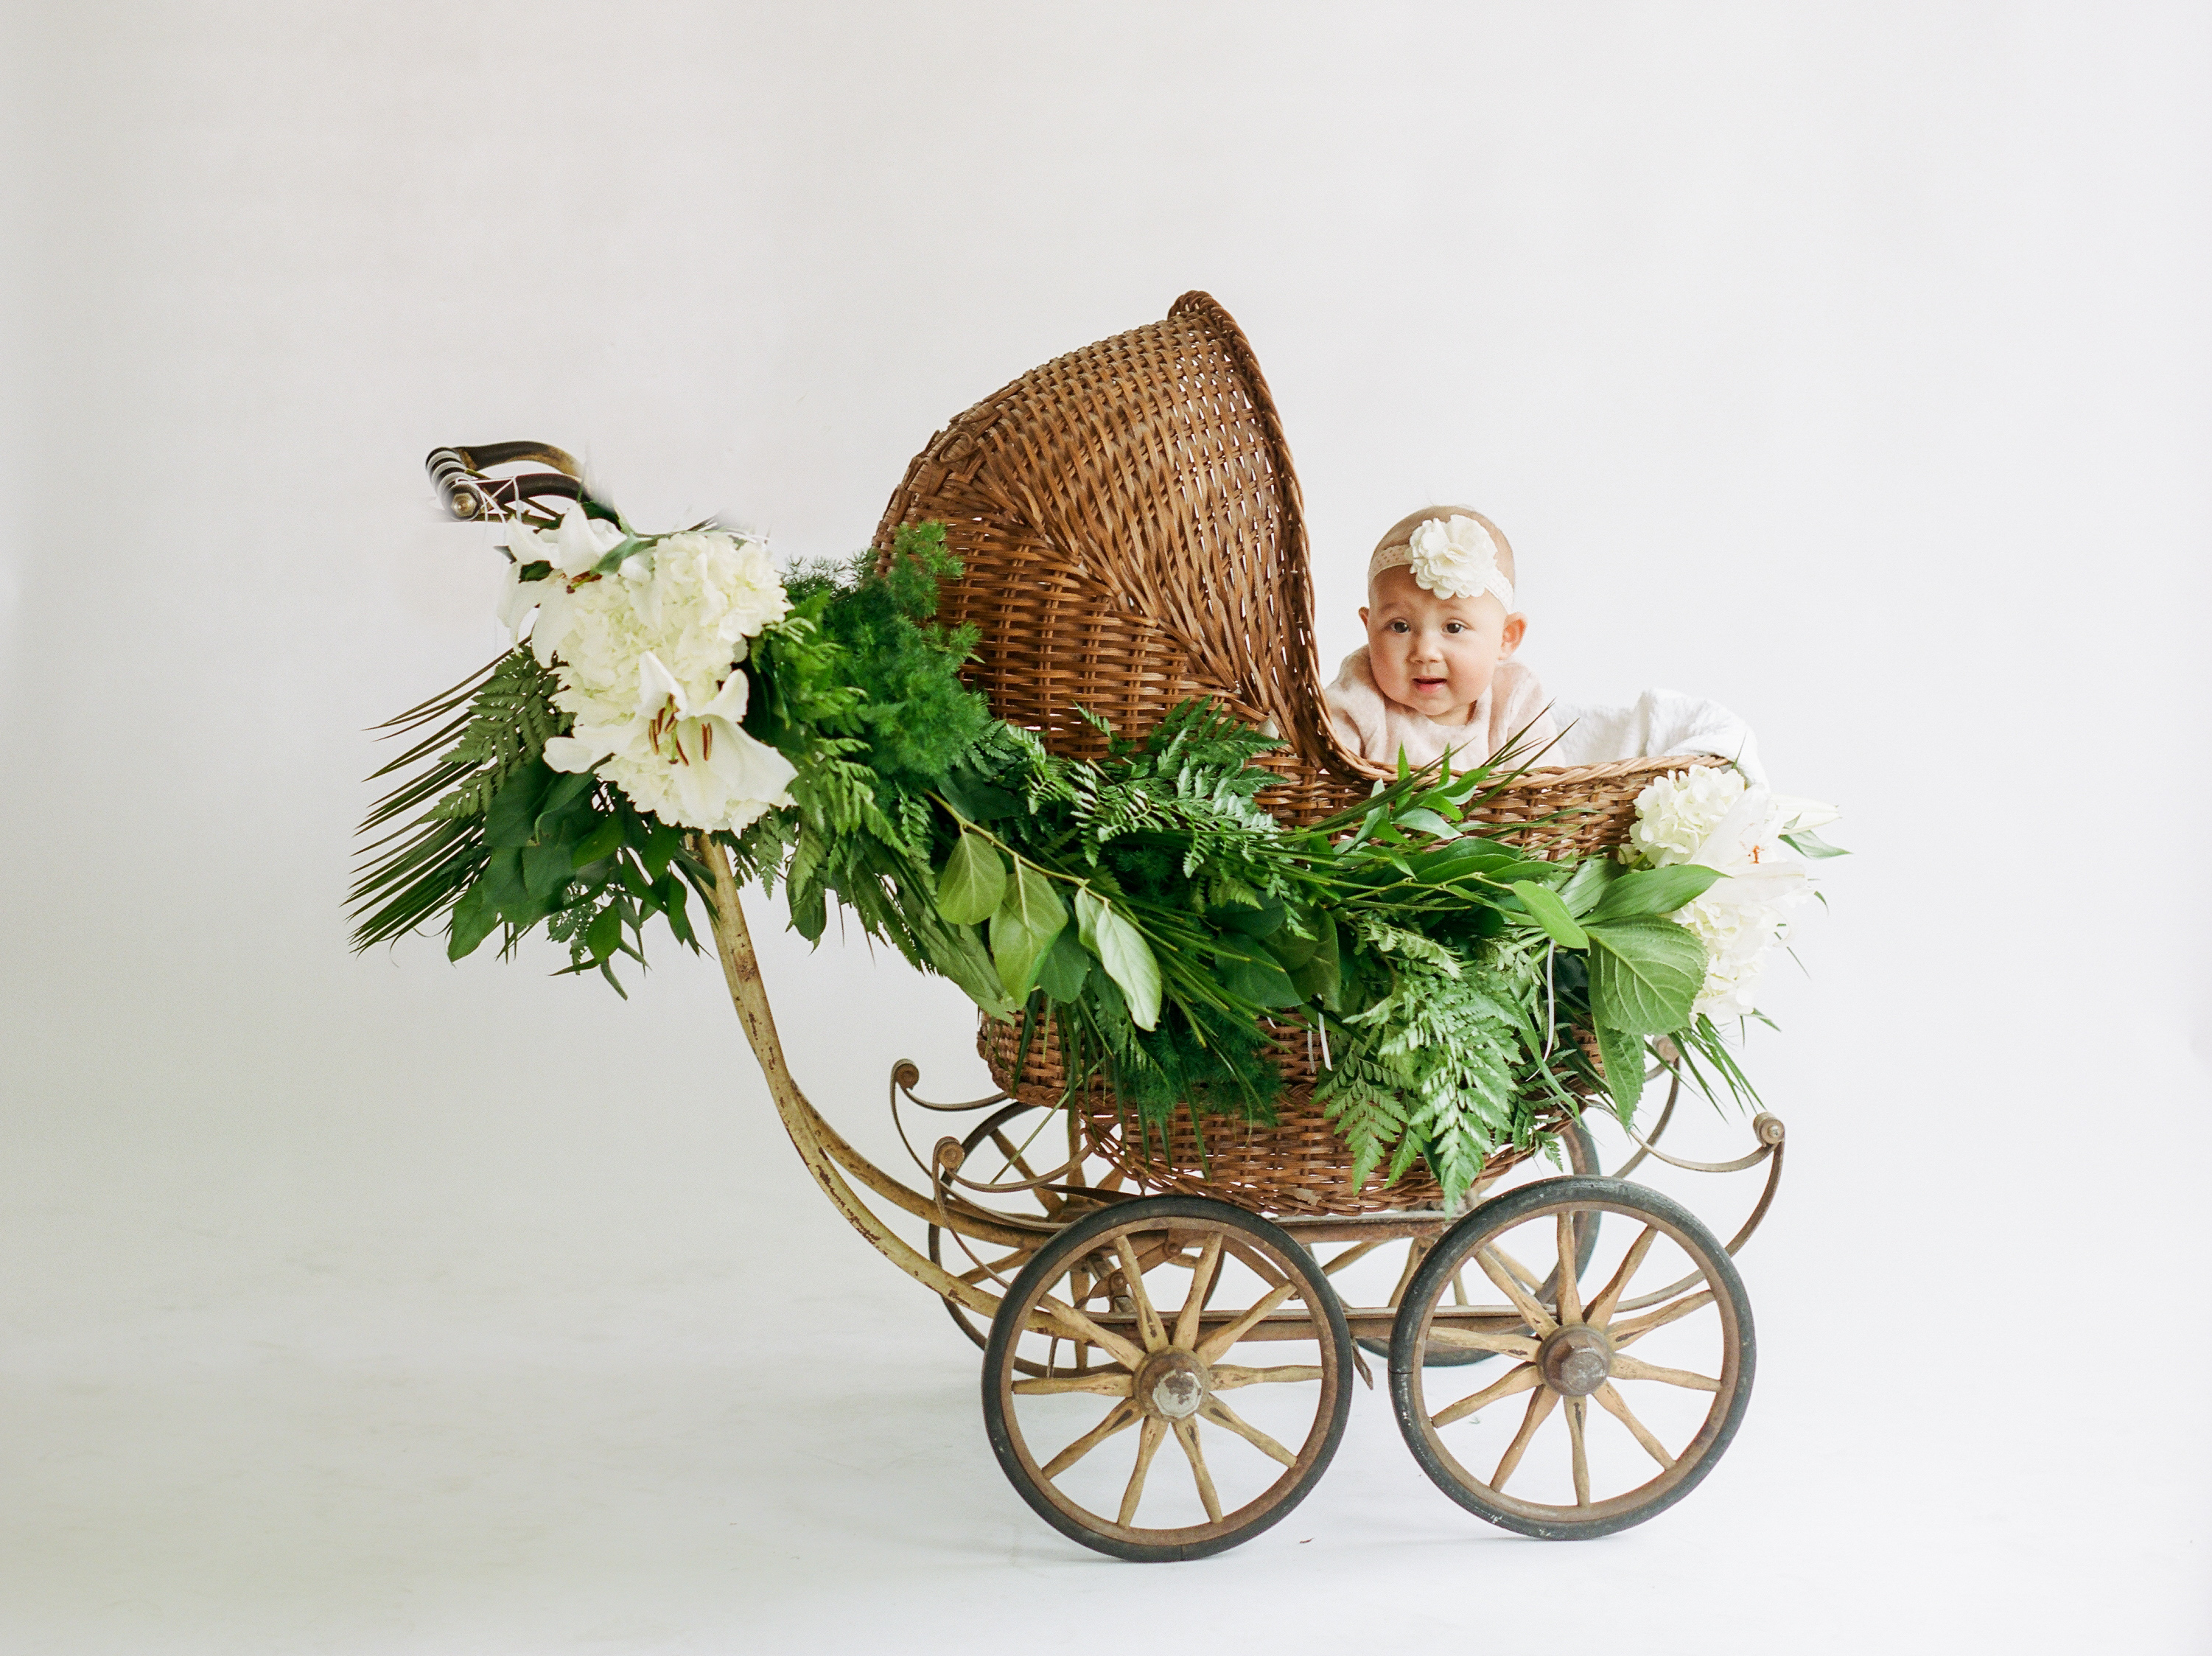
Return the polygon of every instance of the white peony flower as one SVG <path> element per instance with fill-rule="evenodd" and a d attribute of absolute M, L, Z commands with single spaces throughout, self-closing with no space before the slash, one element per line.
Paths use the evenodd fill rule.
<path fill-rule="evenodd" d="M 722 532 L 690 532 L 659 539 L 627 558 L 611 575 L 594 573 L 596 563 L 617 543 L 572 512 L 555 533 L 509 538 L 519 563 L 544 558 L 557 573 L 533 583 L 511 579 L 501 614 L 562 682 L 553 701 L 574 718 L 571 734 L 547 743 L 546 763 L 562 771 L 599 770 L 641 809 L 681 826 L 739 830 L 772 807 L 786 805 L 794 770 L 781 754 L 742 731 L 750 681 L 739 665 L 750 638 L 788 612 L 789 602 L 764 546 Z"/>
<path fill-rule="evenodd" d="M 1431 519 L 1418 526 L 1409 539 L 1407 563 L 1417 584 L 1444 599 L 1476 596 L 1488 591 L 1510 610 L 1512 604 L 1512 587 L 1500 569 L 1497 545 L 1486 527 L 1474 518 L 1458 514 L 1444 520 Z"/>

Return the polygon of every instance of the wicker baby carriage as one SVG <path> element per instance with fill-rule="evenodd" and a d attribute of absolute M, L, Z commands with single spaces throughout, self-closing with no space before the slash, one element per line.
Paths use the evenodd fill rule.
<path fill-rule="evenodd" d="M 1017 1490 L 1047 1522 L 1083 1544 L 1130 1560 L 1194 1558 L 1240 1543 L 1278 1521 L 1309 1492 L 1336 1451 L 1364 1351 L 1388 1355 L 1392 1402 L 1414 1456 L 1445 1494 L 1489 1520 L 1538 1537 L 1597 1536 L 1653 1516 L 1706 1476 L 1735 1431 L 1748 1397 L 1754 1349 L 1749 1307 L 1731 1258 L 1771 1202 L 1782 1160 L 1781 1123 L 1759 1116 L 1751 1153 L 1723 1165 L 1682 1161 L 1653 1148 L 1674 1105 L 1615 1177 L 1601 1177 L 1588 1131 L 1561 1122 L 1570 1172 L 1554 1178 L 1510 1149 L 1486 1166 L 1463 1213 L 1446 1213 L 1425 1172 L 1354 1184 L 1345 1146 L 1310 1099 L 1321 1054 L 1294 1036 L 1274 1048 L 1287 1084 L 1274 1127 L 1231 1127 L 1178 1111 L 1167 1135 L 1132 1137 L 1103 1094 L 1062 1114 L 1063 1078 L 1049 1034 L 1030 1039 L 1018 1074 L 1015 1026 L 986 1020 L 980 1044 L 998 1090 L 969 1105 L 926 1102 L 914 1064 L 892 1068 L 892 1112 L 977 1111 L 978 1124 L 913 1155 L 926 1187 L 915 1190 L 862 1157 L 812 1108 L 790 1073 L 726 861 L 700 841 L 717 879 L 713 928 L 736 1007 L 795 1146 L 827 1195 L 874 1245 L 935 1292 L 985 1352 L 984 1413 L 994 1450 Z M 1095 754 L 1103 740 L 1076 707 L 1139 734 L 1188 697 L 1210 697 L 1284 739 L 1263 802 L 1287 822 L 1316 822 L 1365 794 L 1377 772 L 1334 740 L 1322 698 L 1302 503 L 1275 409 L 1244 335 L 1207 295 L 1188 294 L 1167 316 L 1030 372 L 954 420 L 914 461 L 883 517 L 879 547 L 903 524 L 939 520 L 966 573 L 945 588 L 941 618 L 979 630 L 971 679 L 1000 716 L 1035 729 L 1054 752 Z M 1653 776 L 1698 762 L 1677 758 L 1529 771 L 1481 813 L 1537 855 L 1620 843 L 1638 793 Z M 1679 1203 L 1622 1177 L 1650 1155 L 1692 1171 L 1770 1170 L 1753 1214 L 1725 1248 Z M 494 462 L 549 461 L 574 474 L 559 451 L 517 446 L 434 453 L 432 470 L 456 515 L 476 516 L 520 494 L 574 491 L 567 477 L 490 479 Z M 1154 1458 L 1171 1438 L 1187 1478 L 1156 1475 Z M 898 1234 L 885 1209 L 923 1227 L 923 1249 Z"/>

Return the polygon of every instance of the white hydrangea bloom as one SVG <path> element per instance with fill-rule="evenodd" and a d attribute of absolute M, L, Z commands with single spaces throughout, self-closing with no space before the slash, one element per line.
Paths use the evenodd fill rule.
<path fill-rule="evenodd" d="M 1630 832 L 1631 847 L 1649 864 L 1656 868 L 1692 861 L 1709 835 L 1744 797 L 1747 786 L 1745 777 L 1734 769 L 1707 766 L 1656 779 L 1640 792 L 1635 802 L 1637 819 Z"/>
<path fill-rule="evenodd" d="M 593 570 L 623 537 L 576 511 L 555 531 L 539 535 L 518 524 L 509 533 L 517 566 L 543 558 L 556 571 L 540 581 L 511 583 L 501 614 L 562 682 L 552 699 L 574 719 L 572 734 L 547 743 L 545 759 L 556 770 L 578 772 L 596 767 L 638 807 L 678 825 L 708 830 L 741 830 L 769 809 L 787 804 L 793 769 L 781 755 L 741 730 L 750 684 L 740 667 L 749 639 L 789 612 L 789 602 L 764 545 L 721 532 L 690 532 L 656 541 L 606 575 Z"/>
<path fill-rule="evenodd" d="M 1744 902 L 1722 898 L 1730 882 L 1725 880 L 1670 917 L 1695 934 L 1708 951 L 1707 971 L 1693 1011 L 1718 1021 L 1747 1016 L 1755 1010 L 1753 995 L 1772 947 L 1788 936 L 1789 924 L 1778 905 L 1758 901 Z"/>
<path fill-rule="evenodd" d="M 1655 781 L 1638 795 L 1630 842 L 1642 861 L 1653 867 L 1693 862 L 1726 875 L 1691 904 L 1668 916 L 1696 934 L 1708 950 L 1707 974 L 1694 1010 L 1717 1020 L 1745 1016 L 1755 1010 L 1753 995 L 1773 947 L 1789 935 L 1788 915 L 1811 891 L 1805 860 L 1780 837 L 1785 832 L 1835 820 L 1834 807 L 1752 788 L 1734 770 L 1706 767 Z"/>

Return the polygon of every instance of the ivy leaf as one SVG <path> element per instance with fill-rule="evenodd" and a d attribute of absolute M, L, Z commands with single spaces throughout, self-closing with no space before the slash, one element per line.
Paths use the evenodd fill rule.
<path fill-rule="evenodd" d="M 530 898 L 543 902 L 556 894 L 569 880 L 574 872 L 573 854 L 568 843 L 556 843 L 529 845 L 522 850 L 522 874 L 525 888 Z"/>
<path fill-rule="evenodd" d="M 1100 960 L 1108 976 L 1124 994 L 1131 1022 L 1148 1032 L 1157 1026 L 1161 1009 L 1161 973 L 1152 949 L 1135 926 L 1089 889 L 1078 892 L 1077 910 L 1082 939 Z"/>
<path fill-rule="evenodd" d="M 1272 957 L 1249 958 L 1228 950 L 1218 950 L 1215 955 L 1217 978 L 1224 991 L 1250 1004 L 1264 1008 L 1288 1007 L 1301 1004 L 1304 999 L 1290 977 Z"/>
<path fill-rule="evenodd" d="M 963 832 L 955 844 L 938 882 L 937 908 L 945 919 L 957 925 L 974 924 L 992 917 L 1000 905 L 1006 883 L 1005 865 L 998 849 L 981 836 Z"/>
<path fill-rule="evenodd" d="M 1669 1034 L 1687 1026 L 1705 973 L 1706 954 L 1703 943 L 1685 928 L 1661 918 L 1595 922 L 1589 928 L 1590 1008 L 1596 1025 L 1632 1035 Z"/>
<path fill-rule="evenodd" d="M 1583 861 L 1558 892 L 1570 914 L 1579 918 L 1598 902 L 1611 883 L 1625 873 L 1623 866 L 1609 857 L 1597 856 Z"/>
<path fill-rule="evenodd" d="M 1644 1075 L 1644 1050 L 1642 1039 L 1612 1028 L 1600 1021 L 1595 1028 L 1607 1089 L 1613 1099 L 1616 1115 L 1625 1124 L 1632 1122 L 1639 1101 Z"/>
<path fill-rule="evenodd" d="M 1302 935 L 1287 923 L 1267 935 L 1265 940 L 1267 947 L 1286 971 L 1294 973 L 1310 961 L 1320 946 L 1319 928 L 1310 918 L 1300 922 L 1312 935 Z"/>
<path fill-rule="evenodd" d="M 498 924 L 498 910 L 487 884 L 480 882 L 467 892 L 452 910 L 448 949 L 448 960 L 459 960 L 473 952 Z"/>
<path fill-rule="evenodd" d="M 1315 923 L 1319 938 L 1310 959 L 1292 971 L 1292 980 L 1304 999 L 1315 1002 L 1332 1011 L 1340 1009 L 1342 981 L 1338 931 L 1333 917 L 1319 915 Z"/>
<path fill-rule="evenodd" d="M 700 946 L 688 915 L 688 894 L 681 876 L 672 874 L 665 878 L 655 889 L 659 905 L 672 933 L 679 942 L 697 951 Z"/>
<path fill-rule="evenodd" d="M 1673 913 L 1701 895 L 1723 876 L 1716 870 L 1698 864 L 1682 864 L 1628 874 L 1611 882 L 1588 916 L 1592 922 L 1657 916 Z"/>
<path fill-rule="evenodd" d="M 510 917 L 528 907 L 528 895 L 521 874 L 519 848 L 505 847 L 494 850 L 487 860 L 480 882 L 490 902 L 499 910 L 508 913 Z"/>
<path fill-rule="evenodd" d="M 670 863 L 683 849 L 683 831 L 655 817 L 649 825 L 649 837 L 641 859 L 649 879 L 657 882 L 665 875 Z"/>
<path fill-rule="evenodd" d="M 1589 947 L 1589 936 L 1574 919 L 1556 892 L 1525 880 L 1514 881 L 1510 888 L 1533 919 L 1554 941 L 1565 947 L 1579 949 Z"/>
<path fill-rule="evenodd" d="M 1089 976 L 1091 958 L 1073 931 L 1063 925 L 1039 966 L 1036 983 L 1048 996 L 1057 1002 L 1072 1004 L 1078 999 Z"/>
<path fill-rule="evenodd" d="M 1001 983 L 1009 995 L 1018 1000 L 1026 997 L 1043 956 L 1066 922 L 1066 910 L 1048 878 L 1030 863 L 1018 863 L 990 921 L 990 946 Z"/>
<path fill-rule="evenodd" d="M 554 781 L 539 807 L 541 827 L 545 818 L 557 815 L 592 788 L 599 779 L 592 771 L 562 773 Z"/>
<path fill-rule="evenodd" d="M 552 773 L 540 760 L 519 768 L 492 796 L 485 818 L 485 843 L 495 849 L 520 848 L 535 836 L 538 801 Z"/>
<path fill-rule="evenodd" d="M 586 943 L 595 960 L 600 962 L 609 961 L 617 952 L 622 941 L 623 929 L 621 912 L 617 907 L 609 906 L 594 917 L 586 934 Z"/>
<path fill-rule="evenodd" d="M 618 817 L 608 817 L 576 847 L 573 855 L 572 868 L 580 869 L 611 855 L 621 848 L 623 842 L 623 824 Z"/>

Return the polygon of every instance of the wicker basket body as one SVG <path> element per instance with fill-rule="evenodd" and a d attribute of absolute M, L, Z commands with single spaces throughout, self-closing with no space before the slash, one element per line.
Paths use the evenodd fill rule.
<path fill-rule="evenodd" d="M 1024 375 L 951 422 L 915 460 L 888 505 L 875 544 L 886 551 L 900 526 L 938 519 L 965 574 L 944 589 L 940 620 L 977 629 L 979 640 L 969 676 L 1000 717 L 1035 730 L 1055 754 L 1098 758 L 1104 740 L 1075 710 L 1086 708 L 1128 735 L 1148 730 L 1180 701 L 1209 697 L 1285 742 L 1266 762 L 1283 780 L 1261 799 L 1285 824 L 1310 825 L 1358 802 L 1387 771 L 1346 751 L 1334 735 L 1323 699 L 1302 499 L 1278 416 L 1252 350 L 1232 318 L 1204 293 L 1178 299 L 1167 318 L 1068 354 Z M 1267 1211 L 1345 1214 L 1434 1202 L 1440 1193 L 1419 1170 L 1388 1190 L 1349 1189 L 1349 1154 L 1310 1099 L 1313 1068 L 1304 1050 L 1279 1050 L 1287 1084 L 1276 1128 L 1205 1125 L 1205 1156 L 1186 1107 L 1170 1125 L 1167 1146 L 1131 1142 L 1103 1096 L 1084 1112 L 1096 1148 L 1154 1188 L 1212 1195 Z M 1481 801 L 1474 813 L 1538 856 L 1590 855 L 1625 842 L 1638 792 L 1657 775 L 1717 760 L 1676 758 L 1528 770 Z M 1017 1079 L 1009 1026 L 986 1024 L 980 1044 L 1000 1087 L 1043 1103 L 1062 1093 L 1057 1054 L 1043 1043 Z"/>

